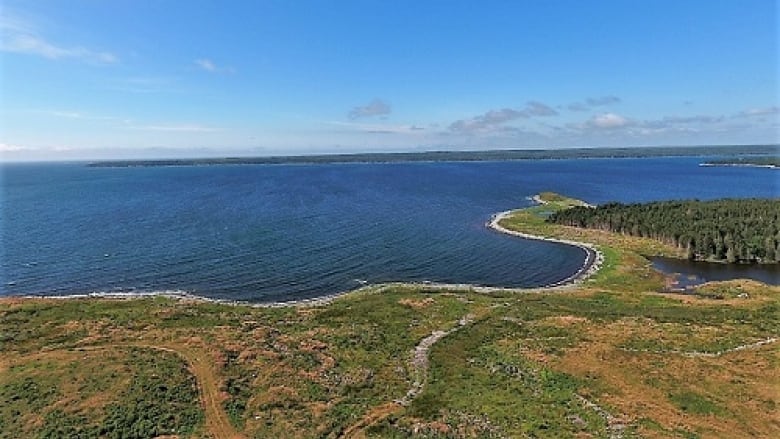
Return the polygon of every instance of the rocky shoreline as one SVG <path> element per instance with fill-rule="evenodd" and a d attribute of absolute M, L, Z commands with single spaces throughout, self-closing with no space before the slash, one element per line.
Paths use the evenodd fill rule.
<path fill-rule="evenodd" d="M 575 241 L 547 237 L 529 234 L 508 229 L 500 225 L 500 221 L 510 216 L 514 212 L 510 210 L 498 213 L 493 215 L 487 226 L 496 231 L 506 234 L 522 238 L 563 244 L 573 246 L 582 249 L 586 254 L 585 260 L 579 270 L 570 276 L 558 282 L 549 285 L 543 288 L 556 288 L 580 284 L 598 271 L 603 263 L 604 259 L 603 253 L 592 244 Z M 544 204 L 537 196 L 533 200 Z"/>
<path fill-rule="evenodd" d="M 538 240 L 569 245 L 581 248 L 587 255 L 581 267 L 572 275 L 560 281 L 543 286 L 530 288 L 514 288 L 485 286 L 470 284 L 460 284 L 425 282 L 395 282 L 367 285 L 359 288 L 311 298 L 283 301 L 254 303 L 238 300 L 219 299 L 196 295 L 182 290 L 171 290 L 151 292 L 97 292 L 67 295 L 37 295 L 15 296 L 27 299 L 54 299 L 63 300 L 86 299 L 102 299 L 125 300 L 155 297 L 163 297 L 183 301 L 216 303 L 229 305 L 265 308 L 299 306 L 318 306 L 325 305 L 342 296 L 349 294 L 380 292 L 386 289 L 396 287 L 413 287 L 428 291 L 469 291 L 481 293 L 504 292 L 519 292 L 524 293 L 567 288 L 581 283 L 597 272 L 603 263 L 603 254 L 592 244 L 533 235 L 506 229 L 499 222 L 514 212 L 510 210 L 494 214 L 486 226 L 498 232 L 526 239 Z M 541 204 L 545 203 L 536 195 L 533 200 Z"/>

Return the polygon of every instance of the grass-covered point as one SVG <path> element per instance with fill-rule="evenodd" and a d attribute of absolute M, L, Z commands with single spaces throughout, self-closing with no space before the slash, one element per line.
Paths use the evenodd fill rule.
<path fill-rule="evenodd" d="M 466 289 L 445 291 L 398 285 L 366 288 L 322 306 L 261 308 L 159 298 L 128 300 L 90 299 L 2 299 L 0 308 L 0 437 L 209 437 L 216 438 L 320 437 L 459 438 L 484 437 L 778 437 L 780 429 L 776 416 L 780 399 L 773 384 L 780 379 L 776 340 L 780 335 L 780 289 L 747 280 L 705 284 L 693 295 L 660 295 L 662 280 L 638 254 L 673 252 L 657 241 L 546 223 L 543 215 L 578 203 L 568 199 L 544 196 L 548 204 L 518 211 L 501 224 L 524 232 L 594 242 L 605 255 L 606 265 L 593 280 L 567 291 L 477 293 Z"/>
<path fill-rule="evenodd" d="M 780 199 L 725 199 L 710 201 L 687 200 L 683 201 L 668 201 L 637 204 L 607 203 L 594 208 L 578 207 L 557 211 L 547 221 L 558 224 L 602 230 L 641 237 L 647 237 L 664 242 L 684 251 L 687 258 L 714 261 L 775 263 L 780 262 Z"/>

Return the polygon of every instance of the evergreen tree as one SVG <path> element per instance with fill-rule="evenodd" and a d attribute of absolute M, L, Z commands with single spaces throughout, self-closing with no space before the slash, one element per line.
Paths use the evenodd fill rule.
<path fill-rule="evenodd" d="M 632 204 L 608 203 L 595 208 L 577 207 L 557 212 L 549 217 L 547 221 L 571 226 L 592 228 L 657 239 L 679 247 L 691 259 L 702 259 L 732 262 L 750 262 L 773 263 L 780 262 L 780 199 L 725 199 L 710 201 L 687 200 Z"/>

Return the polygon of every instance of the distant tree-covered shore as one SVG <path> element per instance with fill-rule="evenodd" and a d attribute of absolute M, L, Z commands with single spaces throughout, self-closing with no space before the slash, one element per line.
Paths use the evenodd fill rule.
<path fill-rule="evenodd" d="M 100 161 L 89 163 L 89 167 L 137 167 L 160 166 L 185 166 L 263 164 L 309 164 L 332 163 L 385 163 L 431 161 L 435 162 L 446 161 L 490 161 L 591 158 L 633 158 L 690 156 L 757 155 L 774 154 L 778 149 L 778 145 L 719 145 L 713 146 L 626 147 L 622 148 L 585 148 L 460 151 L 449 150 L 409 152 L 304 155 L 294 156 L 240 157 L 134 160 L 118 160 Z"/>
<path fill-rule="evenodd" d="M 702 166 L 746 166 L 767 167 L 780 168 L 780 156 L 741 156 L 729 159 L 713 160 L 702 163 Z"/>
<path fill-rule="evenodd" d="M 732 263 L 743 262 L 780 263 L 780 199 L 724 199 L 711 201 L 690 200 L 657 202 L 638 204 L 609 203 L 594 208 L 584 207 L 575 207 L 557 212 L 549 217 L 548 222 L 572 226 L 605 230 L 635 236 L 649 237 L 672 244 L 685 251 L 689 259 L 719 261 Z"/>

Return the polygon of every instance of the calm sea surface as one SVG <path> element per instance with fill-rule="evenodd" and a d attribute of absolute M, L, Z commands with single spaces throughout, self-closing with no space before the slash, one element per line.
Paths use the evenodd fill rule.
<path fill-rule="evenodd" d="M 497 162 L 291 165 L 236 165 L 189 167 L 89 168 L 81 164 L 1 164 L 2 192 L 0 214 L 0 295 L 180 290 L 215 298 L 257 301 L 290 300 L 340 292 L 368 283 L 392 281 L 426 281 L 521 287 L 538 286 L 561 280 L 576 271 L 585 256 L 581 250 L 567 246 L 502 236 L 483 227 L 493 212 L 530 205 L 526 197 L 547 189 L 597 203 L 612 201 L 636 202 L 677 198 L 778 197 L 780 172 L 766 169 L 699 167 L 700 158 L 654 158 L 646 159 L 594 159 Z"/>

